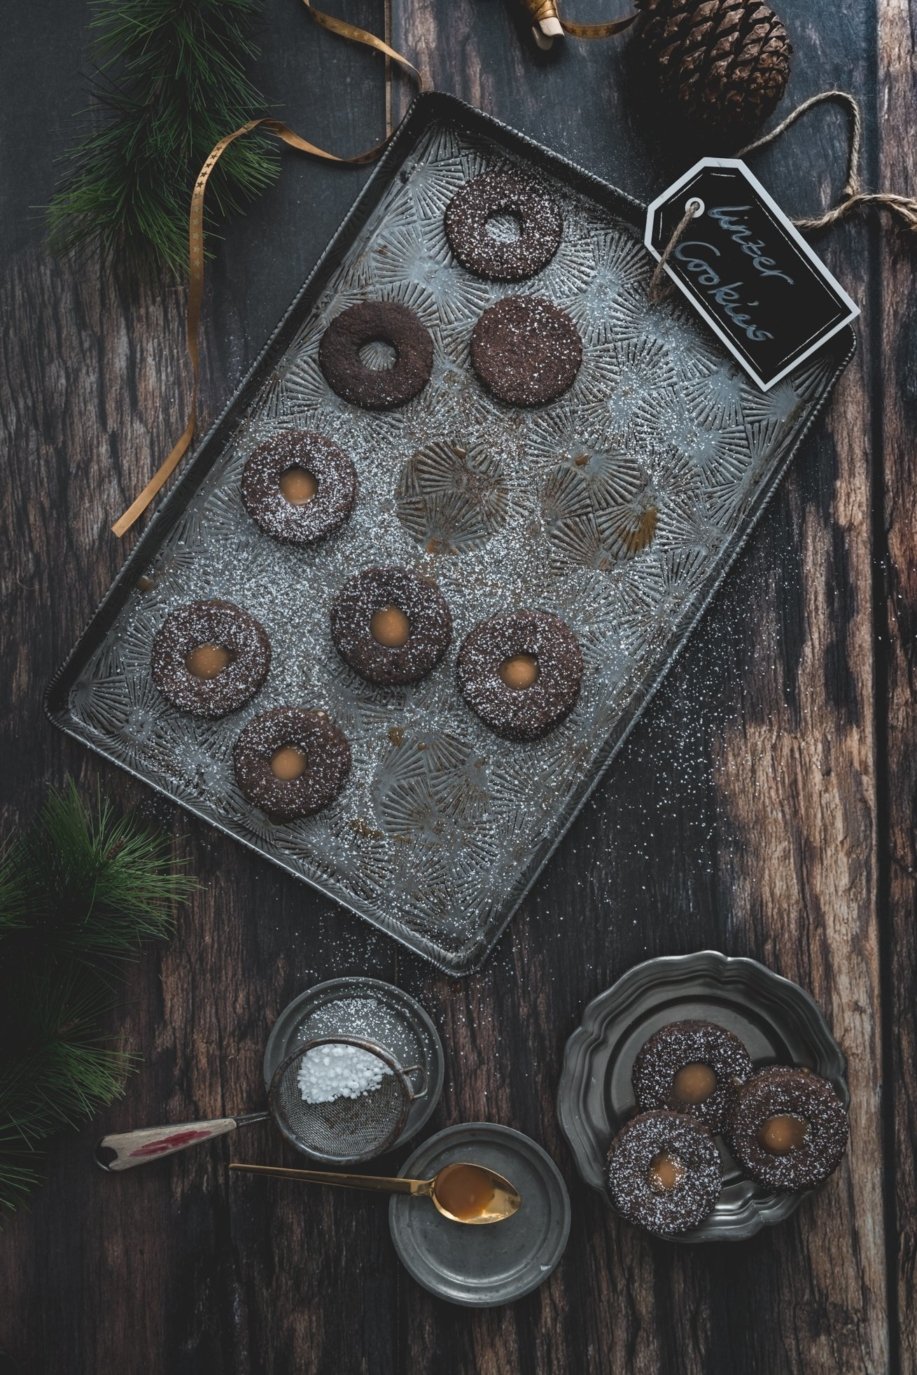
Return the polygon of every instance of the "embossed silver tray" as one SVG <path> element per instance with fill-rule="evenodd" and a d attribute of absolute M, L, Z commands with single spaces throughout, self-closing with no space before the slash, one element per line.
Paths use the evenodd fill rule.
<path fill-rule="evenodd" d="M 652 263 L 641 244 L 642 207 L 604 183 L 450 96 L 419 96 L 382 161 L 266 349 L 151 523 L 49 693 L 51 720 L 190 810 L 325 892 L 455 975 L 482 960 L 637 718 L 730 565 L 854 347 L 850 329 L 766 396 L 748 382 L 707 331 L 674 302 L 653 306 L 646 293 Z M 466 709 L 454 686 L 454 654 L 470 626 L 499 609 L 534 606 L 560 613 L 580 638 L 587 666 L 580 702 L 567 723 L 541 743 L 518 745 L 498 740 Z M 409 565 L 436 578 L 451 606 L 456 633 L 450 654 L 430 678 L 410 689 L 374 690 L 344 667 L 329 641 L 328 603 L 346 575 L 381 562 Z M 273 641 L 272 673 L 253 703 L 217 723 L 174 712 L 151 685 L 148 659 L 153 633 L 173 606 L 204 595 L 226 597 L 258 615 Z M 234 739 L 253 714 L 283 703 L 325 706 L 349 736 L 355 765 L 350 785 L 332 809 L 306 821 L 276 826 L 244 800 L 229 765 Z M 508 164 L 536 170 L 562 202 L 566 228 L 560 250 L 544 271 L 520 285 L 490 284 L 469 275 L 452 259 L 442 226 L 443 209 L 458 186 L 485 167 Z M 248 454 L 267 435 L 289 426 L 319 429 L 353 457 L 361 488 L 354 515 L 338 536 L 310 552 L 283 547 L 259 533 L 240 504 L 239 477 Z M 584 366 L 570 391 L 554 405 L 524 411 L 507 408 L 486 395 L 467 362 L 470 333 L 482 309 L 513 290 L 546 295 L 569 310 L 584 337 Z M 346 305 L 371 297 L 401 300 L 417 310 L 435 338 L 434 376 L 416 400 L 386 415 L 359 410 L 333 394 L 316 364 L 317 344 L 327 323 Z"/>
<path fill-rule="evenodd" d="M 600 1192 L 611 1206 L 604 1184 L 605 1160 L 610 1142 L 625 1121 L 636 1112 L 631 1077 L 635 1057 L 648 1038 L 670 1022 L 689 1019 L 711 1020 L 738 1035 L 747 1047 L 756 1069 L 772 1063 L 807 1067 L 831 1082 L 846 1107 L 849 1103 L 845 1056 L 830 1031 L 819 1007 L 808 992 L 754 960 L 707 950 L 687 955 L 656 958 L 634 967 L 586 1006 L 581 1023 L 567 1042 L 557 1099 L 558 1119 L 584 1181 Z M 812 1190 L 796 1193 L 770 1191 L 744 1175 L 719 1137 L 724 1186 L 713 1213 L 699 1227 L 670 1239 L 679 1243 L 745 1240 L 789 1217 Z"/>

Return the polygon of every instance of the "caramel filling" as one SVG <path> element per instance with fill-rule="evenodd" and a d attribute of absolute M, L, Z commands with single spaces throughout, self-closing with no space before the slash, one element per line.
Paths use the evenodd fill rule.
<path fill-rule="evenodd" d="M 290 503 L 294 505 L 303 505 L 312 500 L 316 493 L 318 485 L 316 479 L 312 473 L 302 467 L 294 465 L 287 469 L 280 475 L 279 484 L 282 495 Z"/>
<path fill-rule="evenodd" d="M 800 1118 L 786 1114 L 776 1114 L 764 1120 L 758 1133 L 758 1140 L 763 1149 L 774 1155 L 785 1155 L 798 1148 L 803 1144 L 808 1130 L 808 1123 Z"/>
<path fill-rule="evenodd" d="M 670 1193 L 679 1185 L 684 1177 L 684 1167 L 678 1158 L 663 1151 L 657 1154 L 650 1163 L 646 1181 L 655 1193 Z"/>
<path fill-rule="evenodd" d="M 539 668 L 537 660 L 534 656 L 526 654 L 520 654 L 507 659 L 502 662 L 498 670 L 500 678 L 507 687 L 516 690 L 523 690 L 532 686 L 537 680 L 539 676 Z"/>
<path fill-rule="evenodd" d="M 370 633 L 377 642 L 385 647 L 402 647 L 407 641 L 410 635 L 410 626 L 407 616 L 396 606 L 390 605 L 375 612 L 370 619 Z"/>
<path fill-rule="evenodd" d="M 442 1171 L 436 1181 L 436 1197 L 442 1207 L 454 1217 L 465 1220 L 481 1216 L 493 1201 L 494 1190 L 490 1175 L 484 1170 L 472 1165 L 458 1164 Z"/>
<path fill-rule="evenodd" d="M 224 646 L 213 643 L 205 643 L 196 647 L 187 654 L 185 661 L 186 668 L 194 676 L 203 680 L 212 680 L 225 670 L 232 661 L 232 655 Z"/>
<path fill-rule="evenodd" d="M 291 781 L 301 776 L 306 767 L 306 757 L 301 750 L 293 746 L 284 746 L 277 749 L 272 755 L 270 765 L 272 772 L 277 779 L 283 781 Z"/>
<path fill-rule="evenodd" d="M 709 1066 L 701 1062 L 693 1062 L 683 1066 L 674 1076 L 672 1089 L 673 1095 L 678 1101 L 687 1104 L 697 1104 L 703 1102 L 711 1096 L 716 1088 L 717 1082 L 715 1073 Z"/>

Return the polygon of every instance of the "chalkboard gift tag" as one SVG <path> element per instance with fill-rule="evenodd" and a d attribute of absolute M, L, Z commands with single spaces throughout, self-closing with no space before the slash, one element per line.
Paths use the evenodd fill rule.
<path fill-rule="evenodd" d="M 855 304 L 745 164 L 737 159 L 707 157 L 700 160 L 648 206 L 644 243 L 674 283 L 762 390 L 770 389 L 860 314 Z"/>

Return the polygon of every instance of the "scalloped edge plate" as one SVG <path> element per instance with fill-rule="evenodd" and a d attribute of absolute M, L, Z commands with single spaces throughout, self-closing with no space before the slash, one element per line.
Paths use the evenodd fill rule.
<path fill-rule="evenodd" d="M 796 984 L 748 957 L 728 957 L 711 949 L 687 955 L 660 957 L 635 966 L 585 1007 L 581 1024 L 567 1041 L 557 1096 L 558 1119 L 583 1180 L 610 1202 L 604 1186 L 604 1165 L 608 1144 L 635 1107 L 630 1081 L 634 1057 L 647 1038 L 667 1022 L 696 1017 L 721 1023 L 744 1039 L 757 1069 L 771 1063 L 803 1064 L 831 1082 L 846 1106 L 850 1104 L 845 1057 L 812 996 Z M 811 1190 L 796 1194 L 771 1192 L 743 1175 L 719 1137 L 725 1184 L 713 1214 L 699 1227 L 669 1240 L 687 1243 L 749 1239 L 765 1227 L 777 1225 L 791 1215 Z"/>

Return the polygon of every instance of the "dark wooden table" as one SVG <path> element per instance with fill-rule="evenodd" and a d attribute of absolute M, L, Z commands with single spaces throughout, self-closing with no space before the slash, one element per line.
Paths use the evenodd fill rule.
<path fill-rule="evenodd" d="M 821 239 L 818 249 L 862 305 L 859 352 L 735 571 L 657 700 L 487 964 L 468 981 L 452 982 L 319 896 L 153 797 L 49 728 L 42 715 L 43 689 L 127 553 L 107 528 L 181 430 L 188 394 L 180 288 L 142 288 L 126 276 L 53 262 L 42 249 L 42 213 L 83 97 L 87 1 L 8 9 L 2 62 L 2 383 L 3 778 L 6 821 L 27 815 L 67 772 L 161 818 L 204 885 L 170 945 L 150 950 L 130 973 L 118 1024 L 146 1061 L 119 1105 L 51 1150 L 49 1183 L 0 1238 L 0 1348 L 11 1371 L 213 1375 L 217 1372 L 477 1372 L 481 1375 L 540 1372 L 884 1372 L 916 1369 L 915 1277 L 917 1073 L 913 699 L 917 576 L 910 472 L 917 372 L 913 244 L 873 223 L 852 223 Z M 228 1178 L 225 1147 L 193 1152 L 126 1178 L 103 1177 L 90 1163 L 99 1130 L 243 1110 L 259 1098 L 262 1045 L 275 1014 L 302 987 L 348 971 L 388 978 L 422 998 L 448 1046 L 448 1085 L 430 1129 L 473 1118 L 512 1124 L 544 1143 L 568 1178 L 575 1220 L 564 1262 L 540 1292 L 505 1310 L 471 1313 L 432 1299 L 397 1267 L 379 1201 Z M 687 1250 L 652 1240 L 615 1220 L 577 1178 L 553 1111 L 563 1045 L 587 1001 L 640 959 L 706 947 L 755 956 L 813 991 L 849 1056 L 852 1139 L 847 1163 L 787 1224 L 746 1244 Z M 390 0 L 350 0 L 348 18 L 383 30 L 452 90 L 647 200 L 697 153 L 657 118 L 621 41 L 536 54 L 512 0 Z M 234 387 L 367 175 L 286 156 L 283 178 L 247 216 L 230 224 L 211 273 L 206 335 L 206 404 L 211 414 Z M 783 0 L 797 51 L 787 104 L 837 84 L 863 100 L 867 184 L 917 190 L 915 8 L 899 0 Z M 300 132 L 344 152 L 366 145 L 387 116 L 381 60 L 313 28 L 294 0 L 267 0 L 260 84 Z M 844 179 L 841 117 L 824 111 L 755 160 L 755 167 L 791 214 L 818 207 Z M 244 1144 L 248 1158 L 278 1158 L 277 1138 L 258 1127 Z M 407 92 L 394 88 L 388 106 L 397 116 Z"/>

